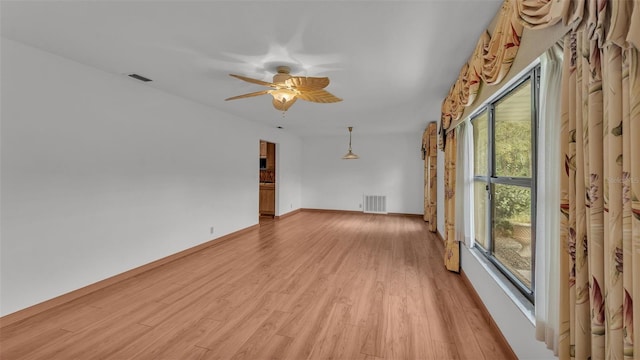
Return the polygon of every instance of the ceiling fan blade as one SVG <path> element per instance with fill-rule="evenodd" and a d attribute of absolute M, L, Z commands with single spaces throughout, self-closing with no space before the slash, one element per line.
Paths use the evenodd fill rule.
<path fill-rule="evenodd" d="M 270 87 L 275 87 L 276 85 L 272 83 L 263 81 L 261 80 L 255 79 L 234 74 L 228 74 L 231 76 L 247 82 Z"/>
<path fill-rule="evenodd" d="M 343 100 L 335 96 L 328 92 L 321 89 L 319 90 L 304 91 L 297 95 L 297 97 L 303 100 L 319 103 L 330 103 L 339 102 Z"/>
<path fill-rule="evenodd" d="M 239 99 L 253 97 L 267 94 L 272 90 L 264 90 L 262 91 L 254 92 L 236 96 L 225 99 L 225 101 Z"/>
<path fill-rule="evenodd" d="M 329 85 L 330 81 L 328 77 L 292 77 L 285 82 L 286 86 L 294 87 L 299 90 L 303 91 L 308 90 L 317 90 L 322 89 Z"/>
<path fill-rule="evenodd" d="M 281 102 L 274 98 L 272 102 L 274 107 L 278 110 L 282 111 L 286 111 L 297 101 L 296 97 L 293 97 L 292 99 L 286 102 Z"/>

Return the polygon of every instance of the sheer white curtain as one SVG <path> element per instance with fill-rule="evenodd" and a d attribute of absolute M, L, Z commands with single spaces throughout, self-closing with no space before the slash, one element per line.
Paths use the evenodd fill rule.
<path fill-rule="evenodd" d="M 467 119 L 457 126 L 458 150 L 457 154 L 456 193 L 456 210 L 456 240 L 463 243 L 468 247 L 474 246 L 473 213 L 474 206 L 473 187 L 473 133 L 470 121 L 471 120 Z"/>
<path fill-rule="evenodd" d="M 537 206 L 536 217 L 535 280 L 535 304 L 536 338 L 545 343 L 557 356 L 559 328 L 559 254 L 561 250 L 559 226 L 560 194 L 560 164 L 556 161 L 559 157 L 560 146 L 559 142 L 560 124 L 560 101 L 562 62 L 563 51 L 557 44 L 542 55 L 541 62 L 540 103 L 538 129 Z"/>

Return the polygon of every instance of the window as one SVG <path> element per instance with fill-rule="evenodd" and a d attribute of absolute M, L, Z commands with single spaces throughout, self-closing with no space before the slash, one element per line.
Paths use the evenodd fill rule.
<path fill-rule="evenodd" d="M 474 219 L 476 245 L 486 257 L 500 269 L 520 290 L 529 300 L 533 301 L 535 253 L 535 193 L 537 102 L 538 96 L 539 66 L 530 71 L 471 118 L 474 142 L 474 198 L 475 202 Z"/>

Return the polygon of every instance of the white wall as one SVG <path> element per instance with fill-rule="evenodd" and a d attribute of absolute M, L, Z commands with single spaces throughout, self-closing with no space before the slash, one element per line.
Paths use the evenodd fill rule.
<path fill-rule="evenodd" d="M 372 135 L 360 134 L 354 128 L 353 137 L 353 151 L 361 158 L 357 160 L 344 160 L 340 158 L 348 151 L 348 133 L 345 128 L 345 136 L 329 136 L 307 137 L 303 138 L 302 193 L 302 208 L 362 211 L 363 194 L 387 196 L 387 210 L 392 213 L 423 214 L 423 161 L 420 154 L 421 144 L 421 134 L 402 134 Z"/>
<path fill-rule="evenodd" d="M 156 90 L 129 78 L 103 72 L 57 56 L 2 38 L 1 151 L 1 277 L 0 314 L 5 315 L 254 224 L 258 223 L 258 169 L 259 139 L 279 143 L 279 215 L 300 207 L 300 139 L 281 130 L 267 128 Z"/>
<path fill-rule="evenodd" d="M 273 137 L 266 137 L 265 140 L 276 143 L 276 209 L 276 215 L 283 215 L 287 213 L 301 208 L 302 188 L 301 170 L 302 160 L 301 142 L 299 138 L 295 138 L 291 136 L 287 136 L 287 132 L 282 134 L 273 134 Z M 279 142 L 282 137 L 285 141 Z"/>
<path fill-rule="evenodd" d="M 555 358 L 552 352 L 546 348 L 545 343 L 535 340 L 535 326 L 511 298 L 507 294 L 508 290 L 498 284 L 479 260 L 466 246 L 461 246 L 461 262 L 466 276 L 474 286 L 478 294 L 508 342 L 520 360 L 551 360 Z M 516 292 L 515 287 L 512 291 Z"/>

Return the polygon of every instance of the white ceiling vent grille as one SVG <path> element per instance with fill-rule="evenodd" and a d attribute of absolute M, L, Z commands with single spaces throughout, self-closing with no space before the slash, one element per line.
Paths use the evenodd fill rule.
<path fill-rule="evenodd" d="M 364 213 L 387 214 L 386 195 L 364 195 L 364 206 L 363 211 Z"/>

